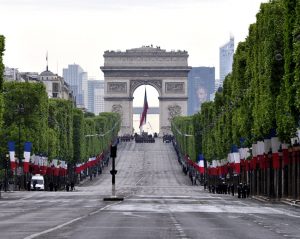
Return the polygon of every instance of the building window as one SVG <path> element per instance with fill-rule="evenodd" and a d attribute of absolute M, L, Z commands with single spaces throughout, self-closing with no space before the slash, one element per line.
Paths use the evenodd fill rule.
<path fill-rule="evenodd" d="M 59 84 L 57 83 L 52 83 L 52 89 L 53 93 L 55 93 L 59 92 Z"/>

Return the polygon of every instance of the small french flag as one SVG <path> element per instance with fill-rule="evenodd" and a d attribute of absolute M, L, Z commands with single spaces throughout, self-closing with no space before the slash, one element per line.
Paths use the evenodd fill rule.
<path fill-rule="evenodd" d="M 201 174 L 204 174 L 205 170 L 204 165 L 204 159 L 203 154 L 199 154 L 198 159 L 199 160 L 198 163 L 199 169 Z"/>
<path fill-rule="evenodd" d="M 30 142 L 25 142 L 24 147 L 24 173 L 28 173 L 29 171 L 29 166 L 30 156 L 32 145 L 32 143 Z"/>
<path fill-rule="evenodd" d="M 9 141 L 8 144 L 10 158 L 11 166 L 11 170 L 14 170 L 16 168 L 15 153 L 15 142 L 11 141 Z"/>

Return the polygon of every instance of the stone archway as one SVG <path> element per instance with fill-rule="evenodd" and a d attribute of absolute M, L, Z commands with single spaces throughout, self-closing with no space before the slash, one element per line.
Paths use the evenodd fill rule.
<path fill-rule="evenodd" d="M 158 91 L 160 104 L 160 134 L 170 133 L 170 120 L 177 115 L 187 115 L 187 76 L 190 69 L 187 62 L 188 54 L 186 51 L 174 51 L 168 52 L 159 47 L 143 46 L 144 47 L 131 49 L 124 52 L 118 51 L 106 51 L 104 54 L 104 64 L 101 68 L 104 74 L 105 86 L 105 111 L 110 112 L 119 112 L 122 118 L 121 130 L 120 134 L 132 134 L 133 128 L 133 113 L 132 104 L 134 91 L 140 86 L 145 85 L 151 85 Z"/>

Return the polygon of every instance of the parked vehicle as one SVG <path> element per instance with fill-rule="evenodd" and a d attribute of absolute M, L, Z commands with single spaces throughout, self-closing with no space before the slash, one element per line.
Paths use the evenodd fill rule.
<path fill-rule="evenodd" d="M 31 181 L 31 190 L 42 190 L 46 189 L 44 187 L 44 177 L 42 175 L 36 174 L 38 175 L 33 175 Z"/>

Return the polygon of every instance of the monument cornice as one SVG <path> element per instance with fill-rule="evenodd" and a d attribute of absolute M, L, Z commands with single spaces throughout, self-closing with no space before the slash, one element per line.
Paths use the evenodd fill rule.
<path fill-rule="evenodd" d="M 131 77 L 140 78 L 162 78 L 170 77 L 174 78 L 179 77 L 187 77 L 188 73 L 188 71 L 108 71 L 103 73 L 105 77 L 121 78 L 128 77 L 133 78 Z"/>
<path fill-rule="evenodd" d="M 108 71 L 189 71 L 193 68 L 188 66 L 179 67 L 173 66 L 175 67 L 170 66 L 166 67 L 157 67 L 153 66 L 143 67 L 136 67 L 122 66 L 118 67 L 114 66 L 115 67 L 105 66 L 100 67 L 100 68 L 103 72 Z"/>
<path fill-rule="evenodd" d="M 106 51 L 103 56 L 106 57 L 145 57 L 182 57 L 186 58 L 189 56 L 187 52 L 185 51 L 164 52 L 163 51 L 143 52 L 144 51 L 130 52 L 124 52 Z"/>
<path fill-rule="evenodd" d="M 168 67 L 150 68 L 143 67 L 145 68 L 119 68 L 101 67 L 102 72 L 103 72 L 105 77 L 186 77 L 191 68 L 192 67 L 177 67 L 172 68 Z"/>
<path fill-rule="evenodd" d="M 157 98 L 161 101 L 187 101 L 188 99 L 188 97 L 159 97 Z"/>
<path fill-rule="evenodd" d="M 104 101 L 133 101 L 134 97 L 104 97 Z"/>

